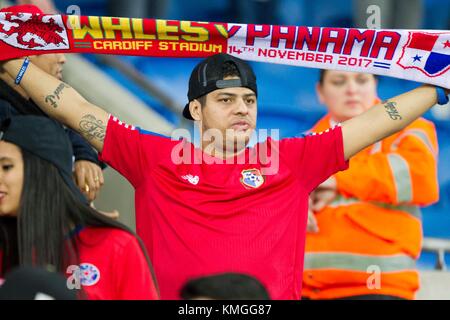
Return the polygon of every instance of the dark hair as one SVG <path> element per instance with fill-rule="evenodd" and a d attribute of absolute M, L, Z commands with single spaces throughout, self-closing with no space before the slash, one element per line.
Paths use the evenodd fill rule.
<path fill-rule="evenodd" d="M 0 255 L 2 256 L 0 268 L 0 278 L 4 278 L 7 271 L 12 269 L 19 264 L 18 246 L 17 223 L 17 219 L 14 217 L 0 217 Z"/>
<path fill-rule="evenodd" d="M 180 295 L 182 299 L 193 299 L 202 297 L 219 300 L 270 300 L 269 294 L 263 285 L 255 278 L 244 274 L 234 273 L 226 273 L 222 274 L 207 276 L 194 279 L 187 282 L 180 291 Z"/>
<path fill-rule="evenodd" d="M 319 84 L 323 86 L 324 80 L 325 75 L 328 70 L 324 69 L 320 69 L 319 74 Z M 374 74 L 371 75 L 376 79 L 378 79 L 378 76 Z"/>
<path fill-rule="evenodd" d="M 16 266 L 33 266 L 44 267 L 53 266 L 56 270 L 65 274 L 65 267 L 70 264 L 79 264 L 78 248 L 76 244 L 77 236 L 70 237 L 70 232 L 76 227 L 92 227 L 121 229 L 136 237 L 146 258 L 156 286 L 156 281 L 151 263 L 141 239 L 131 230 L 124 225 L 101 214 L 76 198 L 65 183 L 56 167 L 50 163 L 22 149 L 22 154 L 24 165 L 24 178 L 19 211 L 16 218 L 0 218 L 0 251 L 4 253 L 3 258 L 3 267 L 0 271 L 0 276 Z"/>
<path fill-rule="evenodd" d="M 223 76 L 224 78 L 229 77 L 240 77 L 240 74 L 236 64 L 231 61 L 228 61 L 224 63 L 223 62 L 222 69 Z M 196 99 L 200 102 L 201 106 L 204 106 L 206 103 L 206 96 L 208 95 L 204 95 Z"/>

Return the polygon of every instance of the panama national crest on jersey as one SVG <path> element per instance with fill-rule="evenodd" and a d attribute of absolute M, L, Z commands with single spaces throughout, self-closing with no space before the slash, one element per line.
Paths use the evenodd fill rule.
<path fill-rule="evenodd" d="M 94 265 L 89 263 L 84 263 L 80 264 L 80 274 L 81 272 L 80 281 L 81 285 L 86 286 L 92 286 L 96 284 L 100 279 L 100 272 L 98 268 Z"/>
<path fill-rule="evenodd" d="M 69 43 L 67 33 L 61 16 L 57 15 L 34 15 L 27 13 L 0 13 L 0 39 L 13 47 L 24 49 L 41 50 L 48 50 L 69 49 Z"/>
<path fill-rule="evenodd" d="M 240 180 L 244 187 L 249 188 L 255 189 L 261 186 L 265 182 L 264 178 L 258 169 L 248 169 L 242 171 Z"/>

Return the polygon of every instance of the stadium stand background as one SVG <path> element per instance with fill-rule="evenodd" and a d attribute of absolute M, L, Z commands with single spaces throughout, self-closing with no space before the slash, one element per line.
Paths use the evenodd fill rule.
<path fill-rule="evenodd" d="M 158 5 L 158 9 L 138 10 L 134 6 L 145 5 L 145 1 L 124 1 L 125 5 L 120 6 L 120 1 L 94 0 L 54 0 L 55 4 L 62 13 L 71 5 L 79 5 L 82 15 L 100 15 L 131 16 L 127 13 L 141 12 L 140 17 L 184 20 L 259 23 L 272 23 L 290 25 L 353 27 L 353 0 L 269 0 L 265 1 L 245 0 L 197 0 L 193 1 L 173 0 L 154 0 Z M 310 128 L 325 112 L 325 108 L 319 104 L 315 92 L 315 86 L 318 76 L 318 71 L 314 69 L 302 68 L 261 63 L 252 63 L 258 78 L 259 94 L 258 128 L 279 128 L 281 137 L 295 136 Z M 104 56 L 84 55 L 85 58 L 141 100 L 145 105 L 168 123 L 163 126 L 166 134 L 169 127 L 185 127 L 193 131 L 192 124 L 181 119 L 179 113 L 186 102 L 187 85 L 190 72 L 198 60 L 194 59 L 176 59 L 129 57 L 117 57 L 126 69 L 137 71 L 154 90 L 149 90 L 144 86 L 137 84 L 112 64 L 105 62 Z M 434 122 L 437 128 L 440 148 L 439 163 L 439 177 L 441 200 L 437 204 L 423 209 L 423 225 L 425 237 L 450 239 L 450 106 L 434 108 L 424 116 Z M 450 0 L 423 0 L 423 17 L 419 27 L 425 29 L 450 30 Z M 385 77 L 381 77 L 379 85 L 380 98 L 387 98 L 416 87 L 416 83 Z M 433 270 L 436 264 L 436 253 L 423 252 L 418 265 L 421 270 Z M 133 219 L 130 214 L 121 210 L 122 220 L 132 225 Z M 153 121 L 142 125 L 145 129 L 159 131 L 153 128 Z M 173 104 L 169 109 L 164 98 L 168 98 Z M 450 254 L 446 254 L 444 260 L 450 264 Z M 116 11 L 111 8 L 112 2 L 116 5 Z M 127 113 L 134 113 L 130 105 Z M 134 10 L 127 11 L 133 5 Z"/>

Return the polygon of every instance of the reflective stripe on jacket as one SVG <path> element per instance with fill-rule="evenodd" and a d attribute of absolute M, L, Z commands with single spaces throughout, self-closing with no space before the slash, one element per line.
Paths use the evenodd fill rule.
<path fill-rule="evenodd" d="M 332 203 L 316 214 L 319 233 L 307 233 L 304 269 L 303 295 L 313 299 L 330 299 L 357 295 L 374 294 L 386 294 L 412 299 L 419 286 L 419 277 L 415 267 L 415 263 L 420 254 L 422 237 L 420 206 L 429 205 L 439 200 L 439 193 L 437 175 L 437 164 L 438 144 L 434 125 L 421 117 L 401 131 L 367 148 L 356 155 L 350 161 L 350 168 L 335 175 L 339 195 Z M 330 127 L 330 116 L 324 116 L 311 131 L 316 132 L 322 131 Z"/>

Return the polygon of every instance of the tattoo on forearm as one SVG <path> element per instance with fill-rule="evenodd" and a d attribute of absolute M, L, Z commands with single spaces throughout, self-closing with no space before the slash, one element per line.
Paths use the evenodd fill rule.
<path fill-rule="evenodd" d="M 396 108 L 397 102 L 383 101 L 384 107 L 385 108 L 387 113 L 392 120 L 402 120 L 402 117 Z"/>
<path fill-rule="evenodd" d="M 69 88 L 71 87 L 64 83 L 61 83 L 54 91 L 52 94 L 46 96 L 45 98 L 45 102 L 55 108 L 59 107 L 57 101 L 60 100 L 60 96 L 62 92 L 65 88 Z"/>
<path fill-rule="evenodd" d="M 96 119 L 96 117 L 90 114 L 83 116 L 79 124 L 80 133 L 89 141 L 93 140 L 97 140 L 103 142 L 105 137 L 106 129 L 106 125 L 100 120 Z"/>

